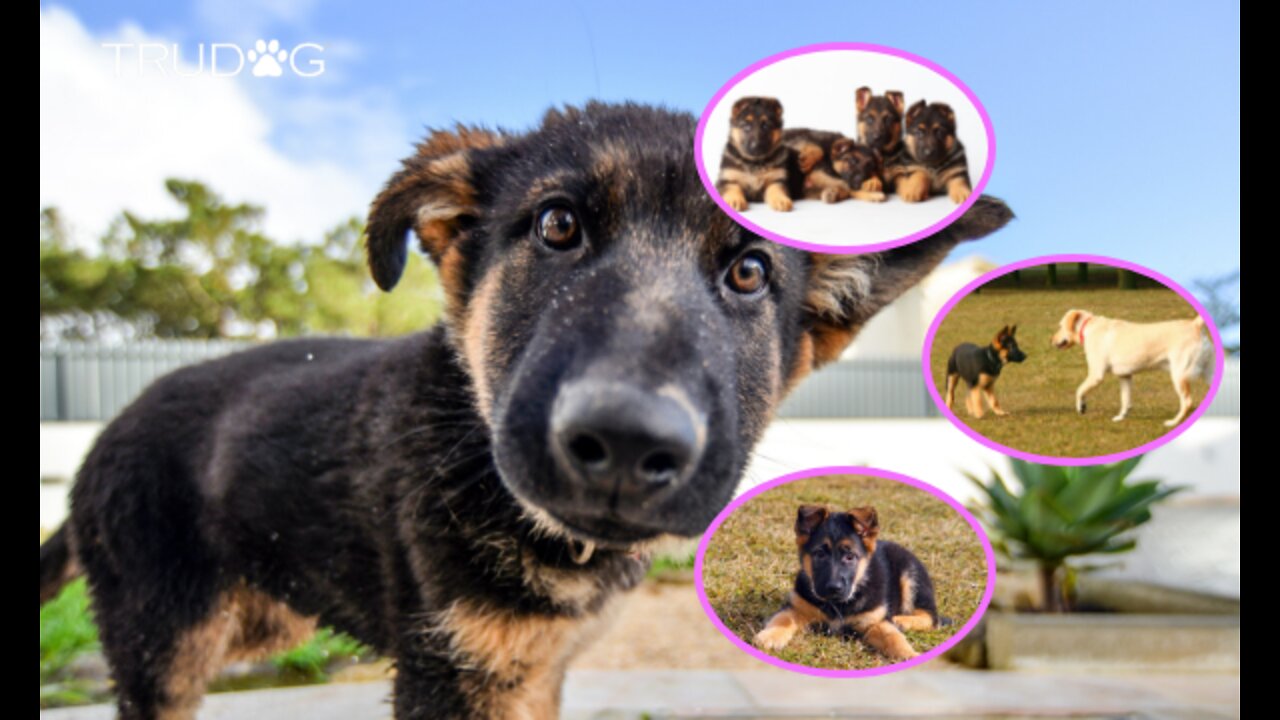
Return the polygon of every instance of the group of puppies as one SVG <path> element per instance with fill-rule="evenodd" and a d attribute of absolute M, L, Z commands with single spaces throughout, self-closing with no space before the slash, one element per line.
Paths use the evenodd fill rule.
<path fill-rule="evenodd" d="M 783 106 L 776 98 L 755 96 L 739 98 L 731 108 L 730 135 L 723 154 L 716 189 L 733 210 L 745 211 L 751 202 L 764 202 L 776 211 L 791 211 L 794 199 L 805 198 L 831 203 L 852 199 L 882 203 L 892 191 L 906 202 L 921 202 L 944 192 L 956 205 L 964 202 L 973 193 L 964 148 L 957 136 L 955 111 L 947 104 L 920 100 L 906 109 L 903 93 L 894 90 L 875 96 L 869 87 L 862 87 L 855 92 L 857 140 L 836 132 L 799 128 L 783 129 Z"/>
<path fill-rule="evenodd" d="M 1189 382 L 1194 376 L 1211 374 L 1211 348 L 1201 335 L 1205 325 L 1203 317 L 1152 323 L 1137 323 L 1096 315 L 1085 310 L 1071 309 L 1064 314 L 1052 339 L 1053 346 L 1061 350 L 1079 344 L 1084 349 L 1088 374 L 1076 391 L 1076 410 L 1083 415 L 1086 410 L 1085 396 L 1100 384 L 1109 371 L 1120 379 L 1121 407 L 1113 422 L 1125 420 L 1131 406 L 1132 376 L 1139 371 L 1167 369 L 1179 399 L 1179 412 L 1164 424 L 1171 428 L 1186 419 L 1194 404 Z M 983 401 L 997 415 L 1007 415 L 995 395 L 994 384 L 1005 364 L 1025 361 L 1026 354 L 1019 349 L 1015 336 L 1017 326 L 1005 325 L 985 348 L 969 342 L 955 347 L 947 363 L 945 401 L 949 410 L 953 407 L 956 387 L 962 379 L 970 389 L 965 402 L 969 416 L 980 418 L 984 416 Z"/>

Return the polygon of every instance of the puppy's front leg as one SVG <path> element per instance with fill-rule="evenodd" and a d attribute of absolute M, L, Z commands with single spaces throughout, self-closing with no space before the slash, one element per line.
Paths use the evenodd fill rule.
<path fill-rule="evenodd" d="M 920 202 L 928 199 L 930 195 L 930 179 L 927 171 L 919 170 L 905 176 L 898 180 L 896 184 L 896 190 L 899 196 L 906 202 Z"/>
<path fill-rule="evenodd" d="M 793 591 L 784 607 L 770 619 L 764 628 L 755 635 L 754 644 L 763 649 L 776 651 L 786 646 L 798 632 L 802 631 L 809 625 L 824 619 L 822 612 Z"/>
<path fill-rule="evenodd" d="M 972 190 L 967 179 L 963 177 L 956 177 L 947 182 L 947 187 L 949 198 L 956 204 L 961 204 L 971 195 Z"/>
<path fill-rule="evenodd" d="M 955 390 L 959 380 L 959 376 L 953 374 L 947 376 L 945 401 L 948 409 L 953 409 L 954 403 Z"/>
<path fill-rule="evenodd" d="M 747 210 L 748 203 L 743 190 L 737 183 L 724 183 L 721 187 L 721 195 L 729 206 L 733 209 L 740 212 Z"/>
<path fill-rule="evenodd" d="M 1120 409 L 1118 414 L 1112 418 L 1113 422 L 1118 422 L 1124 420 L 1131 406 L 1132 376 L 1119 376 L 1120 388 Z"/>
<path fill-rule="evenodd" d="M 766 189 L 764 195 L 766 202 L 773 210 L 786 212 L 793 208 L 793 202 L 784 186 L 780 183 L 772 183 Z"/>
<path fill-rule="evenodd" d="M 849 624 L 862 635 L 866 642 L 891 660 L 899 661 L 916 657 L 918 653 L 912 647 L 898 627 L 886 619 L 887 607 L 882 607 L 862 613 L 850 619 Z"/>
<path fill-rule="evenodd" d="M 1190 383 L 1189 378 L 1184 377 L 1180 378 L 1174 378 L 1173 382 L 1180 401 L 1180 408 L 1177 415 L 1164 423 L 1168 427 L 1172 427 L 1177 425 L 1185 419 L 1190 412 L 1194 403 L 1190 387 Z"/>

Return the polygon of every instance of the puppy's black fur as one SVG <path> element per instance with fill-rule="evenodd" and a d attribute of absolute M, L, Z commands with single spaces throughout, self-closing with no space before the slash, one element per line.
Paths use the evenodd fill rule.
<path fill-rule="evenodd" d="M 874 202 L 884 201 L 885 195 L 878 190 L 864 190 L 863 187 L 878 186 L 882 183 L 880 158 L 877 152 L 838 133 L 801 128 L 784 130 L 784 142 L 796 152 L 800 169 L 804 176 L 804 197 L 832 203 L 851 198 Z"/>
<path fill-rule="evenodd" d="M 398 718 L 554 717 L 568 660 L 600 629 L 615 598 L 643 578 L 651 540 L 667 535 L 696 536 L 730 498 L 750 453 L 780 399 L 809 370 L 835 358 L 872 315 L 930 271 L 957 242 L 989 234 L 1012 216 L 1000 201 L 984 200 L 940 234 L 888 252 L 858 256 L 812 255 L 751 236 L 722 213 L 700 184 L 693 156 L 695 121 L 690 115 L 637 105 L 592 105 L 548 113 L 539 128 L 521 135 L 463 127 L 431 134 L 373 202 L 367 228 L 370 271 L 384 290 L 396 285 L 406 260 L 406 233 L 411 230 L 437 265 L 446 296 L 446 318 L 424 333 L 394 340 L 301 340 L 280 342 L 177 371 L 156 382 L 104 430 L 77 476 L 69 521 L 41 549 L 41 599 L 83 567 L 124 718 L 191 717 L 209 679 L 225 661 L 283 648 L 321 623 L 336 626 L 396 660 L 395 713 Z"/>
<path fill-rule="evenodd" d="M 1007 414 L 1000 405 L 994 393 L 994 384 L 1005 364 L 1023 362 L 1027 356 L 1018 346 L 1015 336 L 1017 325 L 1004 326 L 989 345 L 981 347 L 971 343 L 963 343 L 955 347 L 948 360 L 947 371 L 946 403 L 948 408 L 953 408 L 955 390 L 961 378 L 971 390 L 966 402 L 967 412 L 976 417 L 982 417 L 982 395 L 986 398 L 992 410 L 998 415 Z"/>
<path fill-rule="evenodd" d="M 907 549 L 895 543 L 878 540 L 880 525 L 874 507 L 858 507 L 842 513 L 823 506 L 805 505 L 798 509 L 795 529 L 800 565 L 790 598 L 756 637 L 756 643 L 769 650 L 784 647 L 798 631 L 818 622 L 833 630 L 850 630 L 860 635 L 867 643 L 893 660 L 902 660 L 916 655 L 900 629 L 931 629 L 952 622 L 938 615 L 933 583 L 923 563 Z"/>
<path fill-rule="evenodd" d="M 773 210 L 788 211 L 793 208 L 793 199 L 802 197 L 804 174 L 800 170 L 798 156 L 783 140 L 783 107 L 777 99 L 764 97 L 745 97 L 736 101 L 731 109 L 730 136 L 723 153 L 716 188 L 734 210 L 745 210 L 750 202 L 766 201 Z"/>

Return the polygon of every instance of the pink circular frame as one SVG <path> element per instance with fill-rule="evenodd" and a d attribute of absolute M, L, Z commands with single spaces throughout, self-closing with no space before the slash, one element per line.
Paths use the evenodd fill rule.
<path fill-rule="evenodd" d="M 809 469 L 785 475 L 756 486 L 735 499 L 717 516 L 703 536 L 697 550 L 694 570 L 696 590 L 705 614 L 719 631 L 741 650 L 771 665 L 804 674 L 832 678 L 868 677 L 895 672 L 919 665 L 941 655 L 966 637 L 980 621 L 988 607 L 993 596 L 996 576 L 996 563 L 992 545 L 981 525 L 958 501 L 931 485 L 907 476 L 875 468 L 847 466 L 832 466 Z M 723 623 L 707 598 L 703 576 L 705 557 L 710 541 L 723 522 L 738 508 L 755 497 L 773 488 L 799 480 L 824 475 L 864 475 L 895 481 L 917 488 L 943 501 L 964 518 L 981 542 L 987 562 L 986 589 L 976 610 L 958 632 L 939 645 L 912 659 L 882 667 L 857 670 L 845 670 L 818 668 L 787 662 L 761 651 L 740 638 Z"/>
<path fill-rule="evenodd" d="M 804 46 L 770 56 L 749 66 L 735 75 L 717 91 L 705 108 L 699 120 L 695 138 L 695 159 L 702 183 L 714 201 L 737 222 L 758 235 L 783 244 L 811 251 L 830 253 L 864 253 L 880 251 L 904 245 L 939 232 L 961 216 L 980 196 L 991 175 L 996 155 L 995 135 L 991 119 L 982 104 L 968 86 L 943 67 L 925 58 L 895 48 L 867 43 L 833 42 Z M 827 51 L 854 51 L 878 53 L 903 59 L 926 68 L 941 76 L 962 92 L 976 110 L 983 122 L 987 141 L 987 158 L 982 173 L 969 198 L 942 219 L 923 229 L 894 240 L 858 245 L 832 245 L 808 242 L 787 237 L 764 228 L 748 220 L 728 205 L 720 195 L 706 169 L 703 156 L 704 133 L 712 111 L 727 93 L 745 78 L 768 66 L 796 56 Z"/>
<path fill-rule="evenodd" d="M 937 408 L 959 429 L 971 438 L 986 447 L 1007 455 L 1031 462 L 1067 466 L 1083 466 L 1118 462 L 1156 449 L 1176 438 L 1201 417 L 1216 396 L 1224 373 L 1225 353 L 1219 332 L 1211 316 L 1199 301 L 1174 281 L 1148 268 L 1129 262 L 1104 256 L 1081 254 L 1061 254 L 1032 258 L 1001 267 L 986 273 L 971 282 L 949 299 L 932 321 L 924 341 L 921 366 L 926 386 Z M 1000 444 L 984 436 L 960 420 L 945 404 L 935 384 L 931 368 L 931 352 L 936 334 L 943 320 L 959 302 L 976 289 L 997 278 L 1017 270 L 1054 263 L 1077 263 L 1081 262 L 1109 266 L 1129 270 L 1154 280 L 1176 293 L 1185 301 L 1205 320 L 1215 351 L 1215 371 L 1207 394 L 1188 418 L 1156 439 L 1129 450 L 1105 455 L 1079 458 L 1049 456 L 1026 452 Z"/>

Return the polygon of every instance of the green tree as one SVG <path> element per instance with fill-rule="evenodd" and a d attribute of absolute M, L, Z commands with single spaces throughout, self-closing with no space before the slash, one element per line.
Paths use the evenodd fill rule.
<path fill-rule="evenodd" d="M 318 244 L 278 244 L 259 230 L 264 209 L 250 204 L 228 204 L 201 183 L 170 179 L 165 188 L 184 210 L 176 219 L 147 219 L 126 211 L 105 236 L 96 255 L 72 246 L 58 211 L 52 207 L 41 211 L 41 337 L 97 338 L 114 328 L 131 337 L 194 338 L 289 336 L 310 333 L 365 335 L 396 335 L 427 327 L 438 318 L 444 301 L 434 268 L 420 257 L 412 256 L 399 292 L 384 295 L 369 281 L 363 251 L 361 223 L 354 218 L 330 230 Z"/>

